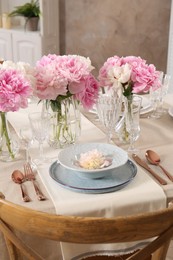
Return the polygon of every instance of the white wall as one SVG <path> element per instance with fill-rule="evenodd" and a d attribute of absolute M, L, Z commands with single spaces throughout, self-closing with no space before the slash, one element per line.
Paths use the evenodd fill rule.
<path fill-rule="evenodd" d="M 171 75 L 171 79 L 168 93 L 173 93 L 173 2 L 172 0 L 171 9 L 170 25 L 169 32 L 169 40 L 168 49 L 167 66 L 167 74 Z"/>
<path fill-rule="evenodd" d="M 15 7 L 18 6 L 22 5 L 30 1 L 31 0 L 0 0 L 0 14 L 5 13 L 9 13 L 15 10 Z M 23 26 L 24 26 L 25 21 L 23 17 L 12 17 L 11 20 L 12 24 L 16 26 L 20 25 Z"/>
<path fill-rule="evenodd" d="M 2 8 L 2 12 L 11 12 L 14 8 L 15 6 L 19 6 L 24 4 L 25 3 L 29 1 L 27 0 L 0 0 Z"/>

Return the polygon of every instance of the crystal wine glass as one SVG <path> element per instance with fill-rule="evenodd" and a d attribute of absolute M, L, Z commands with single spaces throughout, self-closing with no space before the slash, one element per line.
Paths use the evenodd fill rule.
<path fill-rule="evenodd" d="M 37 165 L 41 164 L 46 161 L 46 159 L 43 152 L 43 145 L 44 141 L 48 138 L 49 132 L 50 120 L 51 116 L 49 113 L 35 112 L 29 114 L 29 119 L 33 135 L 34 139 L 38 141 L 39 143 L 39 158 L 35 159 L 34 162 Z"/>
<path fill-rule="evenodd" d="M 30 160 L 30 148 L 33 141 L 33 135 L 31 130 L 30 127 L 26 126 L 25 126 L 21 128 L 19 133 L 21 141 L 21 145 L 25 150 L 25 158 L 26 162 L 29 162 Z"/>
<path fill-rule="evenodd" d="M 153 110 L 151 114 L 147 117 L 150 118 L 156 119 L 160 118 L 161 114 L 159 110 L 162 105 L 163 101 L 162 100 L 162 85 L 163 77 L 164 73 L 161 71 L 160 70 L 159 79 L 159 87 L 154 85 L 150 87 L 150 93 L 149 91 L 150 97 L 150 99 Z"/>
<path fill-rule="evenodd" d="M 121 113 L 122 100 L 120 95 L 114 91 L 113 92 L 107 93 L 101 93 L 98 98 L 96 108 L 97 106 L 97 111 L 100 122 L 103 124 L 106 129 L 107 142 L 110 143 L 111 143 L 112 135 L 112 133 L 116 126 L 119 122 Z"/>
<path fill-rule="evenodd" d="M 135 147 L 135 141 L 139 138 L 140 132 L 140 125 L 139 121 L 141 104 L 142 102 L 142 98 L 137 96 L 133 96 L 132 99 L 127 101 L 128 110 L 126 112 L 126 117 L 125 115 L 126 123 L 126 127 L 130 137 L 130 145 L 128 149 L 128 152 L 131 153 L 135 153 L 139 150 L 136 148 Z"/>
<path fill-rule="evenodd" d="M 163 108 L 164 97 L 167 95 L 169 88 L 170 84 L 171 76 L 167 74 L 163 74 L 163 76 L 161 84 L 161 96 L 160 105 L 159 112 L 161 115 L 168 112 L 167 111 L 167 110 Z"/>
<path fill-rule="evenodd" d="M 150 118 L 157 119 L 161 117 L 161 114 L 159 113 L 159 109 L 161 102 L 161 85 L 159 88 L 155 88 L 154 86 L 150 88 L 150 99 L 152 106 L 153 110 L 151 114 L 147 117 Z"/>

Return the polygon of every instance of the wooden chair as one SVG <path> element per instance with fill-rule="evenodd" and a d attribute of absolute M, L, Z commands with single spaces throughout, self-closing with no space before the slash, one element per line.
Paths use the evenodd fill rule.
<path fill-rule="evenodd" d="M 124 217 L 107 218 L 89 217 L 64 216 L 45 213 L 33 210 L 17 205 L 5 200 L 1 192 L 0 197 L 0 229 L 4 236 L 8 250 L 9 255 L 11 260 L 17 259 L 16 248 L 22 252 L 29 260 L 37 260 L 44 259 L 30 248 L 16 235 L 15 231 L 23 232 L 26 235 L 33 235 L 36 237 L 46 238 L 52 240 L 76 243 L 82 244 L 111 243 L 127 242 L 141 240 L 156 237 L 154 241 L 150 242 L 146 247 L 136 252 L 134 255 L 126 257 L 129 260 L 146 260 L 152 254 L 152 259 L 159 260 L 165 260 L 171 237 L 173 236 L 173 207 L 168 208 L 155 212 Z M 94 257 L 89 259 L 105 259 L 105 257 Z M 109 256 L 108 259 L 112 259 Z"/>

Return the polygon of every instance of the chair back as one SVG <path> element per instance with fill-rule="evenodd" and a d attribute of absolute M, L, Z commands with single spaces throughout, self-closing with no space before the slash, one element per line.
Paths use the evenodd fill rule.
<path fill-rule="evenodd" d="M 150 238 L 156 238 L 144 248 L 140 250 L 126 259 L 141 260 L 147 259 L 152 254 L 152 259 L 163 260 L 165 259 L 171 238 L 173 235 L 173 207 L 168 208 L 154 212 L 122 217 L 124 216 L 110 218 L 66 216 L 50 214 L 37 211 L 21 206 L 17 205 L 5 200 L 1 193 L 0 204 L 0 230 L 4 235 L 10 257 L 10 259 L 18 259 L 17 257 L 16 248 L 22 252 L 29 259 L 37 260 L 44 259 L 26 245 L 15 233 L 15 231 L 19 231 L 23 233 L 27 236 L 31 235 L 37 237 L 53 240 L 61 242 L 66 242 L 80 244 L 101 244 L 127 242 L 149 239 Z"/>

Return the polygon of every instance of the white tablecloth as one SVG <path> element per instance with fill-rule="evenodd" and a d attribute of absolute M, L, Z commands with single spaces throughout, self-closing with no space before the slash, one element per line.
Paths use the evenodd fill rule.
<path fill-rule="evenodd" d="M 61 187 L 50 177 L 49 172 L 50 164 L 44 164 L 38 168 L 38 173 L 54 205 L 57 214 L 70 215 L 90 216 L 111 217 L 121 215 L 127 215 L 155 210 L 162 208 L 166 206 L 166 197 L 163 190 L 143 169 L 139 168 L 136 176 L 131 183 L 121 190 L 105 194 L 90 194 L 78 193 Z M 83 256 L 87 254 L 87 252 L 97 252 L 102 249 L 102 254 L 109 254 L 122 252 L 127 246 L 126 244 L 101 246 L 99 245 L 78 245 L 77 247 L 74 245 L 70 245 L 66 243 L 62 243 L 61 246 L 64 260 L 77 259 L 79 255 Z M 78 143 L 91 142 L 105 142 L 106 140 L 105 134 L 86 118 L 82 115 L 82 133 Z M 23 123 L 27 121 L 27 110 L 22 110 L 17 114 L 19 115 L 15 120 L 9 114 L 9 119 L 17 131 L 19 126 Z M 56 160 L 59 150 L 54 150 L 48 147 L 44 147 L 47 155 L 53 158 L 52 161 Z M 127 252 L 132 250 L 137 243 L 132 243 L 128 245 Z M 38 151 L 36 145 L 31 151 L 33 158 Z M 36 110 L 35 105 L 31 105 L 29 110 Z"/>

